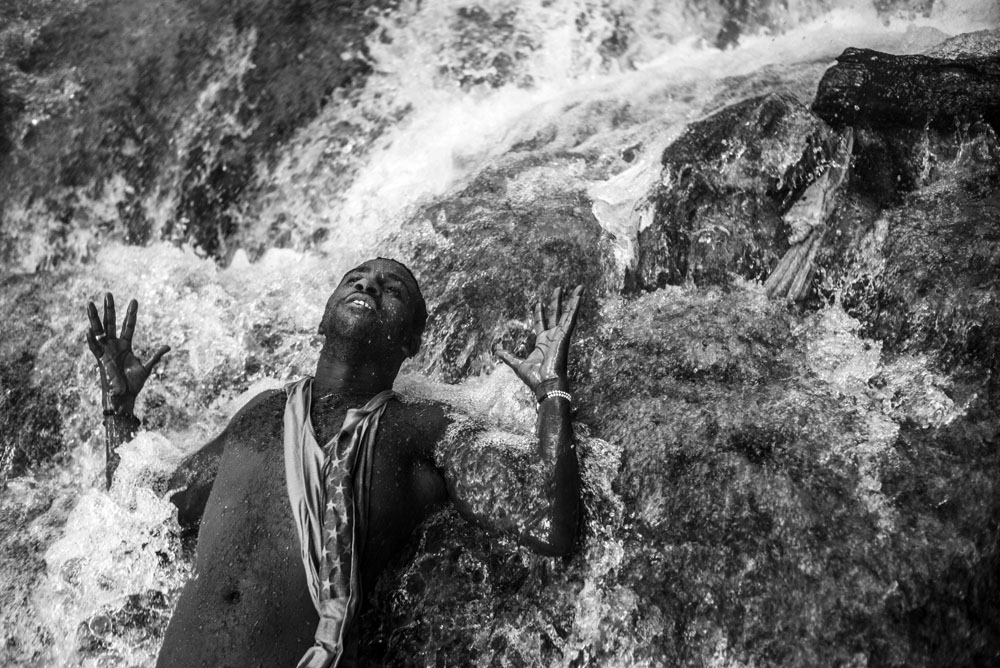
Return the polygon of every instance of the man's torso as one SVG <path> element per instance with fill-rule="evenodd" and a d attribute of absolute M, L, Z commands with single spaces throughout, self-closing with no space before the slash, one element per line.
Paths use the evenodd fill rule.
<path fill-rule="evenodd" d="M 318 618 L 308 591 L 286 487 L 283 446 L 284 393 L 275 393 L 235 419 L 227 429 L 225 449 L 201 525 L 197 548 L 196 577 L 187 584 L 175 612 L 157 665 L 162 666 L 293 666 L 312 643 Z M 440 405 L 390 401 L 381 419 L 375 444 L 367 546 L 362 562 L 363 588 L 368 591 L 388 562 L 405 546 L 414 528 L 447 497 L 443 479 L 433 463 L 433 449 L 448 423 Z M 323 445 L 338 434 L 348 408 L 360 406 L 364 400 L 315 397 L 311 414 L 317 441 Z"/>

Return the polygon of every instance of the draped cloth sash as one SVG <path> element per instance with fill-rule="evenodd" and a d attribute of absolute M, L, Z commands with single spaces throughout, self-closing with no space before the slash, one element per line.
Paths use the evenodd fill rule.
<path fill-rule="evenodd" d="M 310 595 L 320 617 L 314 644 L 297 664 L 297 668 L 331 668 L 340 665 L 345 653 L 346 634 L 357 613 L 361 599 L 360 562 L 367 534 L 372 458 L 379 419 L 394 393 L 390 390 L 379 393 L 360 409 L 349 409 L 339 435 L 322 447 L 317 443 L 310 418 L 312 378 L 307 377 L 286 386 L 287 399 L 284 417 L 284 449 L 287 489 L 300 542 L 301 554 Z"/>

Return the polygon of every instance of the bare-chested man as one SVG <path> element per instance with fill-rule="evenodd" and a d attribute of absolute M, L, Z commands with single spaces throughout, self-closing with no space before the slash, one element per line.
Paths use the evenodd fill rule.
<path fill-rule="evenodd" d="M 329 299 L 318 331 L 326 337 L 314 377 L 255 397 L 235 415 L 223 433 L 184 461 L 171 481 L 181 525 L 200 525 L 194 576 L 185 586 L 168 628 L 157 665 L 163 668 L 240 666 L 347 666 L 356 659 L 357 619 L 363 595 L 428 514 L 450 501 L 465 518 L 493 531 L 507 533 L 540 554 L 563 555 L 573 547 L 578 522 L 579 474 L 571 424 L 566 360 L 582 288 L 576 288 L 565 304 L 558 289 L 546 309 L 539 303 L 534 310 L 535 349 L 522 361 L 501 350 L 498 354 L 535 393 L 538 401 L 537 443 L 527 447 L 515 437 L 490 432 L 436 403 L 399 399 L 389 392 L 402 362 L 419 350 L 427 310 L 413 274 L 399 262 L 376 258 L 348 272 Z M 88 343 L 100 366 L 108 437 L 108 480 L 110 485 L 118 445 L 132 436 L 139 425 L 131 409 L 153 366 L 168 349 L 163 346 L 144 366 L 130 350 L 138 305 L 131 301 L 118 338 L 113 298 L 106 296 L 103 323 L 91 302 Z"/>

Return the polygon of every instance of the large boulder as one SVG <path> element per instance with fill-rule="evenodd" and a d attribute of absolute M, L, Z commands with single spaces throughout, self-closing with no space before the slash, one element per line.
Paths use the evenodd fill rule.
<path fill-rule="evenodd" d="M 769 94 L 733 104 L 692 125 L 662 153 L 662 181 L 652 194 L 653 219 L 639 234 L 634 265 L 626 276 L 626 291 L 653 290 L 670 285 L 727 285 L 735 278 L 764 280 L 787 248 L 788 227 L 781 218 L 836 147 L 837 134 L 793 97 Z"/>
<path fill-rule="evenodd" d="M 53 353 L 40 348 L 55 335 L 53 324 L 46 315 L 53 308 L 51 282 L 45 277 L 8 277 L 0 283 L 5 311 L 12 315 L 6 321 L 6 333 L 0 346 L 0 481 L 22 475 L 32 466 L 41 464 L 68 450 L 63 432 L 63 411 L 72 411 L 77 403 L 64 382 L 49 371 Z"/>
<path fill-rule="evenodd" d="M 597 331 L 580 342 L 597 350 L 579 379 L 580 420 L 614 447 L 581 450 L 587 483 L 587 526 L 581 549 L 572 559 L 556 564 L 496 542 L 447 512 L 421 529 L 413 559 L 384 584 L 366 621 L 371 665 L 419 662 L 538 665 L 711 665 L 712 661 L 799 666 L 850 664 L 892 666 L 988 665 L 1000 650 L 997 587 L 1000 459 L 995 440 L 1000 421 L 983 377 L 947 376 L 924 355 L 884 355 L 879 342 L 860 336 L 860 323 L 836 306 L 802 317 L 766 298 L 762 290 L 729 292 L 672 287 L 603 309 Z"/>
<path fill-rule="evenodd" d="M 451 382 L 492 369 L 497 363 L 492 351 L 499 345 L 523 357 L 529 352 L 529 310 L 538 299 L 547 300 L 554 287 L 586 286 L 590 299 L 602 297 L 615 287 L 610 237 L 595 220 L 583 183 L 573 177 L 586 168 L 585 156 L 543 151 L 525 156 L 514 153 L 476 176 L 467 187 L 422 209 L 401 229 L 398 249 L 419 277 L 431 313 L 422 351 L 415 363 Z M 585 309 L 581 324 L 586 331 L 594 315 Z"/>
<path fill-rule="evenodd" d="M 847 264 L 841 275 L 847 280 L 844 302 L 848 309 L 865 323 L 866 334 L 883 342 L 891 350 L 932 350 L 946 366 L 970 361 L 995 373 L 1000 367 L 1000 192 L 996 181 L 1000 173 L 1000 144 L 991 129 L 963 141 L 958 153 L 941 172 L 939 180 L 906 196 L 900 205 L 884 211 L 856 248 L 865 250 L 854 254 L 856 262 Z"/>
<path fill-rule="evenodd" d="M 1000 67 L 995 45 L 982 35 L 976 40 L 955 40 L 939 49 L 951 57 L 897 56 L 848 50 L 822 79 L 813 108 L 832 124 L 856 124 L 855 174 L 818 263 L 822 269 L 817 285 L 827 298 L 842 299 L 847 310 L 863 322 L 865 334 L 881 341 L 890 351 L 915 350 L 932 352 L 947 367 L 970 360 L 988 370 L 997 370 L 997 332 L 1000 325 L 998 270 L 1000 254 L 1000 139 L 1000 88 L 995 70 Z M 969 55 L 968 49 L 986 50 L 986 55 Z"/>
<path fill-rule="evenodd" d="M 995 127 L 1000 123 L 1000 54 L 985 56 L 958 56 L 947 58 L 918 55 L 897 56 L 870 50 L 849 48 L 838 57 L 837 64 L 829 69 L 821 82 L 812 109 L 835 127 L 863 124 L 874 126 L 921 128 L 929 124 L 947 126 L 957 120 L 983 119 Z"/>

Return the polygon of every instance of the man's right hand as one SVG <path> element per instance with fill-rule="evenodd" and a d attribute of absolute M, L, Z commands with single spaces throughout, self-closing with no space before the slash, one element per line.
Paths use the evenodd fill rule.
<path fill-rule="evenodd" d="M 87 335 L 89 348 L 97 359 L 102 382 L 102 402 L 105 414 L 132 415 L 136 398 L 153 369 L 165 353 L 170 350 L 170 346 L 161 346 L 145 365 L 132 352 L 132 338 L 135 328 L 138 305 L 136 299 L 130 301 L 119 337 L 115 338 L 116 318 L 114 300 L 111 292 L 105 295 L 103 324 L 92 301 L 88 305 L 88 314 L 90 325 Z"/>

